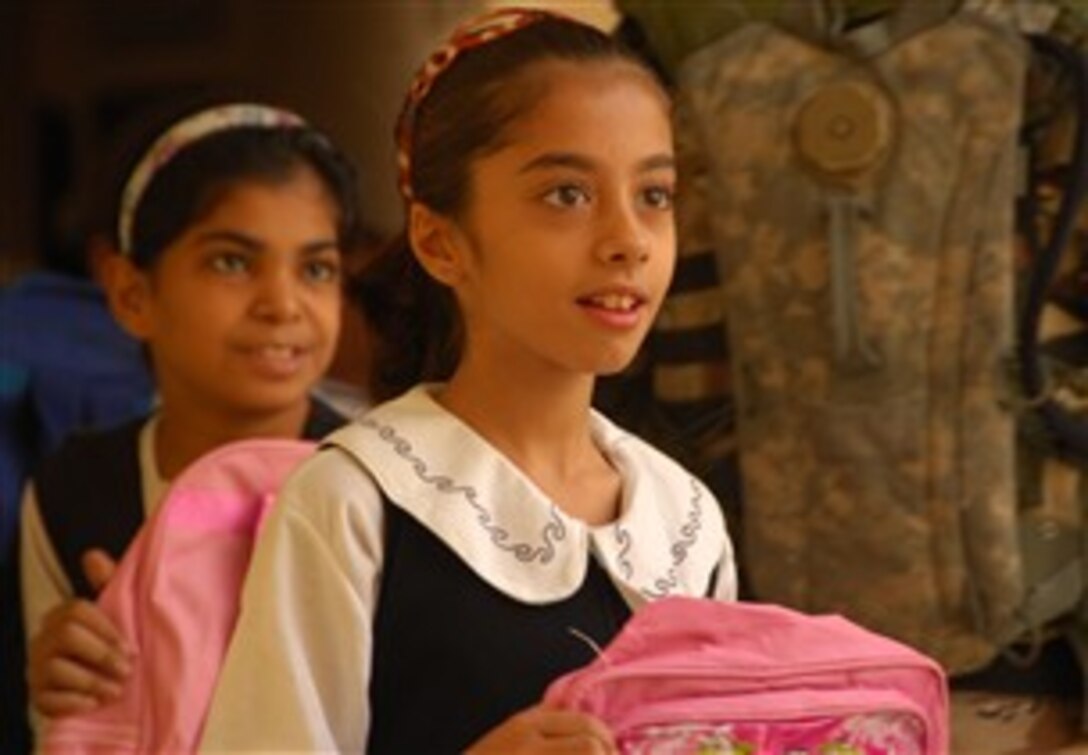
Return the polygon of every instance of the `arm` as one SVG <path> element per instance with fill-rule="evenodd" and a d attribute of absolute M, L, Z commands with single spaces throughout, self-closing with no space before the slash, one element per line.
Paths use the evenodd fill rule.
<path fill-rule="evenodd" d="M 201 745 L 203 751 L 281 750 L 304 751 L 364 751 L 369 733 L 369 683 L 371 667 L 372 624 L 382 559 L 383 511 L 378 491 L 366 473 L 340 452 L 330 448 L 305 462 L 285 485 L 259 537 L 243 591 L 240 615 L 216 689 Z"/>
<path fill-rule="evenodd" d="M 32 707 L 32 725 L 39 734 L 42 728 L 41 716 L 61 716 L 88 710 L 120 695 L 123 682 L 129 672 L 128 654 L 123 639 L 110 621 L 92 601 L 75 599 L 42 522 L 33 486 L 28 486 L 24 496 L 21 524 L 20 560 L 24 619 L 28 648 L 28 678 Z M 113 563 L 103 554 L 95 552 L 85 562 L 91 582 L 101 587 L 112 571 Z"/>

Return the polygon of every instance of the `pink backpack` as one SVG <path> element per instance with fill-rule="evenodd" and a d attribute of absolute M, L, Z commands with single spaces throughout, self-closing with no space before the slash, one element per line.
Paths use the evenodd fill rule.
<path fill-rule="evenodd" d="M 175 480 L 156 514 L 143 525 L 98 601 L 101 608 L 115 622 L 134 649 L 133 672 L 120 699 L 88 713 L 56 719 L 47 729 L 41 748 L 48 753 L 81 754 L 171 752 L 195 752 L 217 677 L 237 616 L 240 587 L 249 563 L 253 541 L 265 512 L 288 473 L 317 446 L 304 440 L 252 439 L 225 445 L 197 460 Z"/>
<path fill-rule="evenodd" d="M 904 645 L 864 629 L 839 616 L 811 616 L 777 606 L 676 597 L 656 601 L 639 610 L 595 662 L 556 680 L 546 692 L 545 701 L 597 716 L 613 730 L 622 753 L 774 755 L 947 755 L 949 746 L 947 689 L 944 672 L 933 660 Z"/>

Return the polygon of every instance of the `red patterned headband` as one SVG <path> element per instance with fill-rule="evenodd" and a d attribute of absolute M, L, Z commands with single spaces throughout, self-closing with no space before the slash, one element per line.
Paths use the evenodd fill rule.
<path fill-rule="evenodd" d="M 415 75 L 399 117 L 396 128 L 396 134 L 399 189 L 405 200 L 410 203 L 414 198 L 411 183 L 411 150 L 416 115 L 419 107 L 441 74 L 447 71 L 461 53 L 499 39 L 527 26 L 549 19 L 572 20 L 563 15 L 538 9 L 502 8 L 481 15 L 459 25 L 446 43 L 429 57 Z"/>

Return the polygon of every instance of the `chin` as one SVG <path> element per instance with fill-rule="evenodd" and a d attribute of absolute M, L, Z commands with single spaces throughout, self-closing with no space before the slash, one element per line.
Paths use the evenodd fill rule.
<path fill-rule="evenodd" d="M 634 359 L 634 354 L 618 354 L 608 358 L 597 360 L 597 366 L 592 371 L 598 377 L 606 377 L 618 374 L 627 369 L 632 363 Z"/>
<path fill-rule="evenodd" d="M 269 386 L 265 385 L 253 388 L 243 395 L 235 396 L 239 406 L 247 406 L 251 412 L 273 414 L 288 410 L 298 405 L 299 401 L 308 401 L 311 391 L 304 387 L 283 385 L 279 386 Z"/>

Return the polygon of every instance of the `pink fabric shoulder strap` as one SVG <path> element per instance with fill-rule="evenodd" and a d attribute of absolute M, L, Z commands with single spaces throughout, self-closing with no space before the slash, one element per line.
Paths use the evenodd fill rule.
<path fill-rule="evenodd" d="M 134 670 L 120 699 L 88 713 L 57 720 L 47 731 L 42 750 L 69 755 L 83 753 L 194 752 L 218 674 L 238 613 L 239 594 L 255 538 L 266 511 L 289 472 L 317 447 L 312 441 L 259 439 L 225 445 L 196 461 L 176 479 L 158 511 L 143 526 L 99 600 L 100 607 L 114 621 L 135 651 Z"/>

